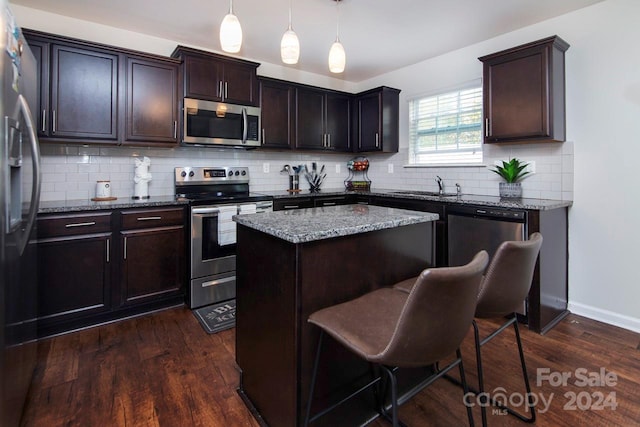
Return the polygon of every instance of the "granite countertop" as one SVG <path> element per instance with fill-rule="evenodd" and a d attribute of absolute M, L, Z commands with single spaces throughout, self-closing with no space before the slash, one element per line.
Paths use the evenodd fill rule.
<path fill-rule="evenodd" d="M 459 197 L 455 195 L 449 196 L 445 196 L 418 194 L 409 194 L 411 190 L 383 189 L 373 189 L 369 191 L 347 191 L 338 187 L 337 189 L 324 189 L 320 192 L 312 193 L 306 190 L 296 193 L 290 193 L 286 191 L 262 192 L 260 193 L 271 196 L 275 199 L 304 197 L 338 196 L 357 194 L 368 196 L 378 196 L 417 200 L 434 201 L 452 204 L 468 204 L 508 208 L 534 210 L 548 210 L 572 206 L 573 202 L 568 200 L 536 199 L 532 198 L 512 199 L 505 199 L 498 196 L 463 194 Z"/>
<path fill-rule="evenodd" d="M 296 244 L 368 232 L 437 220 L 439 216 L 433 213 L 413 211 L 368 205 L 343 205 L 263 213 L 258 215 L 237 215 L 233 217 L 237 223 Z"/>
<path fill-rule="evenodd" d="M 40 201 L 38 214 L 72 212 L 114 209 L 137 208 L 144 208 L 164 206 L 186 205 L 189 201 L 178 200 L 173 196 L 157 196 L 147 199 L 143 199 L 119 198 L 113 201 L 70 200 L 64 201 Z"/>

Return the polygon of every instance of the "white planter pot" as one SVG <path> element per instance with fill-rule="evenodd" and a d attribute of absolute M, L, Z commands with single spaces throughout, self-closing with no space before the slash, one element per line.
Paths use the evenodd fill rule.
<path fill-rule="evenodd" d="M 520 182 L 513 183 L 499 182 L 499 193 L 500 197 L 505 198 L 522 198 L 522 187 Z"/>

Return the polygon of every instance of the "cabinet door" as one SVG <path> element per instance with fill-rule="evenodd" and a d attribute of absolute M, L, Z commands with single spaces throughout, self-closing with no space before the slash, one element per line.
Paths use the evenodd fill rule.
<path fill-rule="evenodd" d="M 485 142 L 540 141 L 565 141 L 565 99 L 564 52 L 570 46 L 558 37 L 551 37 L 539 41 L 480 58 L 483 63 L 483 103 L 485 118 Z"/>
<path fill-rule="evenodd" d="M 296 147 L 308 149 L 325 149 L 326 139 L 324 129 L 325 115 L 325 95 L 322 91 L 304 88 L 297 88 L 296 93 Z"/>
<path fill-rule="evenodd" d="M 375 93 L 359 98 L 357 102 L 358 128 L 358 151 L 377 151 L 381 150 L 380 138 L 382 134 L 380 117 L 381 107 L 381 93 Z"/>
<path fill-rule="evenodd" d="M 36 72 L 37 94 L 36 105 L 32 105 L 32 113 L 37 123 L 37 128 L 38 136 L 43 137 L 49 136 L 49 104 L 50 72 L 49 74 L 50 60 L 50 43 L 35 39 L 27 38 L 27 41 L 36 60 Z"/>
<path fill-rule="evenodd" d="M 38 242 L 39 314 L 39 330 L 48 331 L 56 324 L 63 321 L 68 322 L 81 317 L 85 317 L 108 311 L 110 307 L 110 260 L 111 232 L 102 234 L 59 237 L 42 239 Z"/>
<path fill-rule="evenodd" d="M 261 140 L 263 147 L 272 148 L 292 148 L 294 124 L 294 88 L 290 85 L 267 81 L 260 81 L 261 116 L 262 130 Z"/>
<path fill-rule="evenodd" d="M 351 147 L 350 107 L 351 101 L 348 96 L 329 93 L 326 96 L 326 129 L 327 139 L 326 148 L 338 151 L 350 151 Z"/>
<path fill-rule="evenodd" d="M 122 231 L 122 252 L 123 256 L 122 273 L 122 304 L 134 304 L 146 302 L 182 293 L 185 288 L 185 256 L 184 243 L 185 235 L 183 226 L 171 226 L 138 230 Z"/>
<path fill-rule="evenodd" d="M 546 67 L 549 60 L 545 49 L 540 49 L 523 57 L 503 62 L 487 64 L 485 81 L 487 86 L 486 109 L 489 120 L 489 130 L 487 139 L 493 141 L 504 139 L 515 139 L 525 137 L 547 137 L 549 132 Z"/>
<path fill-rule="evenodd" d="M 185 66 L 185 96 L 204 100 L 221 101 L 222 97 L 221 85 L 223 78 L 223 67 L 220 62 L 209 59 L 196 56 L 185 56 L 184 62 Z"/>
<path fill-rule="evenodd" d="M 314 202 L 313 198 L 309 197 L 296 197 L 292 198 L 276 199 L 273 202 L 273 211 L 286 210 L 301 209 L 306 208 L 310 208 L 314 207 Z"/>
<path fill-rule="evenodd" d="M 258 84 L 256 74 L 256 68 L 252 66 L 248 65 L 232 63 L 224 63 L 224 98 L 225 102 L 234 103 L 245 105 L 258 105 Z"/>
<path fill-rule="evenodd" d="M 118 56 L 93 50 L 60 45 L 54 45 L 52 50 L 51 91 L 51 104 L 52 114 L 50 135 L 54 137 L 73 138 L 82 138 L 117 142 L 117 102 Z"/>
<path fill-rule="evenodd" d="M 136 58 L 127 57 L 127 77 L 126 108 L 125 112 L 126 124 L 125 142 L 134 142 L 139 141 L 177 144 L 178 103 L 177 92 L 177 80 L 178 68 L 177 64 Z"/>

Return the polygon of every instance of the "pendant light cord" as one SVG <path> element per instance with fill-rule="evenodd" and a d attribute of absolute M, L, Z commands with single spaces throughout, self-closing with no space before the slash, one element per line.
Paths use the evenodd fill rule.
<path fill-rule="evenodd" d="M 233 14 L 233 0 L 230 0 L 230 12 L 228 13 Z"/>
<path fill-rule="evenodd" d="M 289 3 L 289 25 L 288 29 L 291 30 L 292 30 L 292 0 L 290 0 Z"/>
<path fill-rule="evenodd" d="M 340 16 L 339 12 L 340 12 L 339 6 L 340 0 L 335 0 L 336 2 L 336 13 L 337 17 L 336 22 L 336 41 L 339 41 L 339 20 Z"/>

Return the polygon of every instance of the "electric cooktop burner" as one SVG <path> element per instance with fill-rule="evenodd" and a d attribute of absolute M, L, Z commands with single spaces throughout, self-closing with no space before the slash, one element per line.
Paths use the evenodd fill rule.
<path fill-rule="evenodd" d="M 227 201 L 231 202 L 244 201 L 256 201 L 271 200 L 270 196 L 249 192 L 249 169 L 245 167 L 176 167 L 174 171 L 175 185 L 175 192 L 177 200 L 188 200 L 194 202 L 216 202 Z"/>

